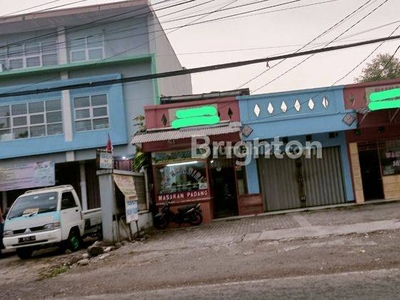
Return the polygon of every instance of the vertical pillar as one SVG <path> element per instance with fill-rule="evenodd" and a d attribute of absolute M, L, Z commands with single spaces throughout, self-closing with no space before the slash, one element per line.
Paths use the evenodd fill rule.
<path fill-rule="evenodd" d="M 257 169 L 257 163 L 256 159 L 252 158 L 249 164 L 245 167 L 246 173 L 246 180 L 248 188 L 248 193 L 251 194 L 256 194 L 260 193 L 259 182 L 258 174 Z"/>
<path fill-rule="evenodd" d="M 113 170 L 102 170 L 97 172 L 99 180 L 101 205 L 102 217 L 102 226 L 103 240 L 109 242 L 118 242 L 118 232 L 116 228 L 118 225 L 114 218 L 116 211 L 115 196 L 113 176 Z"/>
<path fill-rule="evenodd" d="M 342 167 L 343 179 L 345 186 L 346 199 L 348 202 L 353 201 L 355 200 L 353 187 L 351 175 L 351 166 L 349 160 L 349 152 L 347 146 L 344 132 L 341 132 L 340 135 L 341 142 L 340 143 L 340 149 L 341 161 Z"/>
<path fill-rule="evenodd" d="M 363 191 L 362 178 L 360 165 L 359 158 L 358 147 L 357 143 L 350 143 L 349 145 L 350 155 L 352 174 L 354 186 L 356 203 L 361 204 L 365 202 Z"/>
<path fill-rule="evenodd" d="M 1 205 L 3 213 L 5 212 L 5 208 L 6 209 L 8 204 L 7 193 L 8 192 L 4 191 L 2 193 L 2 201 Z"/>
<path fill-rule="evenodd" d="M 80 162 L 79 166 L 80 168 L 80 180 L 81 194 L 82 208 L 83 210 L 87 210 L 88 209 L 87 196 L 86 174 L 85 169 L 85 164 L 84 162 Z"/>

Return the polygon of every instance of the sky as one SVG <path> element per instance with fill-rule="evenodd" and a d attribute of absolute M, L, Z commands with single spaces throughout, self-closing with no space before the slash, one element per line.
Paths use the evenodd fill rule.
<path fill-rule="evenodd" d="M 400 0 L 156 0 L 152 0 L 153 7 L 182 65 L 187 69 L 216 64 L 271 57 L 282 54 L 346 44 L 394 35 L 400 35 Z M 274 62 L 256 64 L 244 67 L 192 74 L 193 94 L 248 88 L 252 94 L 257 94 L 313 88 L 354 83 L 354 79 L 360 75 L 364 67 L 379 53 L 389 53 L 400 58 L 400 51 L 395 52 L 400 43 L 400 39 L 384 43 L 378 50 L 379 43 L 366 46 L 314 55 L 303 62 L 306 56 Z M 115 0 L 33 0 L 3 1 L 0 17 L 10 14 L 20 14 L 47 9 L 64 8 L 75 6 L 84 6 L 102 3 L 120 2 Z M 170 8 L 160 9 L 167 6 L 175 6 Z"/>

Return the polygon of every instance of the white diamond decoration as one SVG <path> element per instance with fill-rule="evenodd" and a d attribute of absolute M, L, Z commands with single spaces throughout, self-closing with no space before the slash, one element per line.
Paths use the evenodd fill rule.
<path fill-rule="evenodd" d="M 323 104 L 324 108 L 327 108 L 329 106 L 329 102 L 328 98 L 324 97 L 322 101 L 322 106 Z"/>
<path fill-rule="evenodd" d="M 274 109 L 271 103 L 270 102 L 267 109 L 270 114 L 272 114 L 274 110 Z"/>
<path fill-rule="evenodd" d="M 286 112 L 288 107 L 287 106 L 285 102 L 286 101 L 283 101 L 281 107 L 280 107 L 283 113 L 284 112 L 285 113 Z"/>
<path fill-rule="evenodd" d="M 257 118 L 258 116 L 259 118 L 260 112 L 261 111 L 259 106 L 258 105 L 257 103 L 254 108 L 254 112 Z"/>
<path fill-rule="evenodd" d="M 300 111 L 301 107 L 301 105 L 299 101 L 300 100 L 296 100 L 294 105 L 294 109 L 295 107 L 296 111 Z"/>
<path fill-rule="evenodd" d="M 312 99 L 311 97 L 308 102 L 308 105 L 311 110 L 313 110 L 313 109 L 315 106 L 315 104 L 313 100 Z"/>

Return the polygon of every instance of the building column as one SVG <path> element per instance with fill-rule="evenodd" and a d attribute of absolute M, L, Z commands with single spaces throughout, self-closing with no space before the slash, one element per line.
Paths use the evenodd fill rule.
<path fill-rule="evenodd" d="M 85 164 L 84 162 L 80 162 L 79 166 L 80 168 L 80 181 L 81 193 L 82 209 L 84 210 L 88 210 L 87 195 L 86 175 L 85 168 Z"/>
<path fill-rule="evenodd" d="M 116 220 L 116 203 L 114 187 L 113 174 L 113 170 L 100 170 L 102 171 L 97 171 L 98 179 L 99 177 L 100 194 L 102 217 L 102 226 L 103 240 L 107 242 L 117 242 L 119 237 L 118 236 L 118 224 Z"/>
<path fill-rule="evenodd" d="M 256 159 L 252 158 L 249 164 L 245 166 L 246 176 L 246 180 L 249 194 L 258 194 L 260 193 L 259 182 L 257 167 L 257 163 Z"/>
<path fill-rule="evenodd" d="M 344 132 L 340 134 L 341 138 L 340 147 L 340 152 L 342 169 L 344 185 L 345 185 L 345 190 L 346 198 L 347 202 L 354 201 L 354 193 L 351 175 L 351 168 L 349 160 L 349 154 L 347 146 L 345 137 Z"/>
<path fill-rule="evenodd" d="M 357 143 L 350 143 L 349 145 L 350 157 L 352 174 L 354 186 L 355 196 L 356 203 L 360 204 L 364 203 L 365 200 L 363 191 L 362 178 L 360 165 L 359 158 L 358 146 Z"/>

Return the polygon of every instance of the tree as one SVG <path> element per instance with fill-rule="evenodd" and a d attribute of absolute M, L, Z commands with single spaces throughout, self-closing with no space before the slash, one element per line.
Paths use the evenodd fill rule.
<path fill-rule="evenodd" d="M 140 171 L 142 167 L 149 165 L 151 160 L 148 153 L 143 153 L 140 148 L 136 145 L 136 151 L 133 158 L 132 164 L 132 168 L 135 172 L 139 172 Z M 134 124 L 134 126 L 139 126 L 138 131 L 138 132 L 142 132 L 142 133 L 146 131 L 145 122 L 145 117 L 142 115 L 140 115 L 136 117 L 132 120 L 139 122 Z"/>
<path fill-rule="evenodd" d="M 362 74 L 359 77 L 355 78 L 355 81 L 360 83 L 363 82 L 368 82 L 381 80 L 390 79 L 400 78 L 400 60 L 394 57 L 390 54 L 386 53 L 387 54 L 379 54 L 369 63 L 367 63 L 366 67 L 362 70 Z"/>

